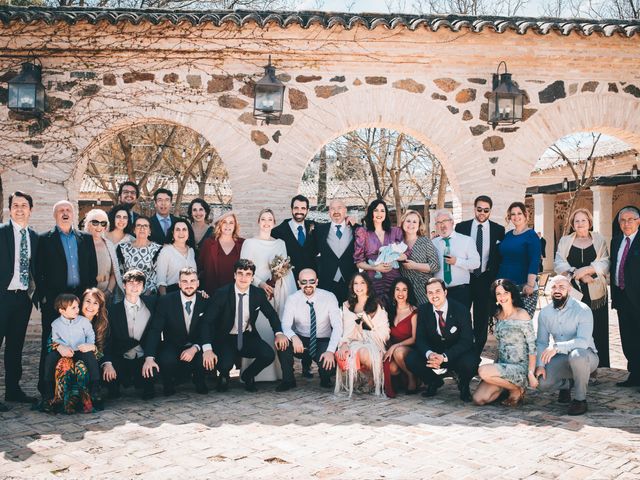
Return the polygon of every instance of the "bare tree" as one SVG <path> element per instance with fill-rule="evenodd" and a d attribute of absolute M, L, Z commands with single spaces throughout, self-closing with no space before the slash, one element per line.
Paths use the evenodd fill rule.
<path fill-rule="evenodd" d="M 547 0 L 541 7 L 540 11 L 542 15 L 554 17 L 587 17 L 599 19 L 606 19 L 610 18 L 614 19 L 633 20 L 640 19 L 640 0 L 604 0 L 600 1 L 562 0 Z"/>

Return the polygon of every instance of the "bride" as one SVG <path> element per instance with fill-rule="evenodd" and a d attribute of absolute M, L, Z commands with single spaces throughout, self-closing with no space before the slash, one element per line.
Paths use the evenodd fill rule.
<path fill-rule="evenodd" d="M 282 317 L 285 302 L 288 296 L 297 290 L 293 272 L 289 271 L 284 277 L 273 282 L 270 264 L 276 256 L 287 259 L 287 253 L 284 240 L 271 238 L 271 231 L 275 224 L 275 215 L 271 209 L 266 208 L 260 211 L 258 219 L 259 231 L 257 236 L 244 241 L 240 257 L 252 260 L 256 266 L 256 270 L 253 283 L 264 290 L 279 316 Z M 260 337 L 275 350 L 274 341 L 274 334 L 267 319 L 261 312 L 255 324 Z M 258 381 L 274 381 L 282 378 L 280 363 L 277 356 L 274 362 L 263 370 L 254 380 Z M 251 363 L 252 359 L 243 359 L 243 369 Z"/>

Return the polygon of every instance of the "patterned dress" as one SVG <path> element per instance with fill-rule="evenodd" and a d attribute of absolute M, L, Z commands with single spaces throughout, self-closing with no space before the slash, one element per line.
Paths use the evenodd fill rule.
<path fill-rule="evenodd" d="M 426 295 L 426 284 L 429 279 L 433 277 L 435 273 L 439 271 L 440 268 L 438 256 L 435 247 L 429 238 L 425 236 L 418 236 L 413 246 L 407 252 L 408 259 L 418 263 L 429 264 L 430 268 L 430 273 L 421 272 L 416 270 L 406 270 L 401 263 L 400 269 L 401 275 L 408 279 L 412 284 L 418 305 L 424 304 L 428 302 Z"/>
<path fill-rule="evenodd" d="M 118 248 L 121 271 L 122 275 L 131 269 L 138 269 L 144 272 L 146 278 L 144 295 L 155 294 L 157 289 L 156 270 L 156 261 L 162 246 L 151 241 L 146 247 L 137 247 L 130 243 L 119 244 Z"/>
<path fill-rule="evenodd" d="M 533 324 L 531 320 L 525 320 L 506 319 L 497 321 L 495 328 L 495 334 L 498 344 L 498 359 L 494 364 L 500 373 L 500 377 L 514 384 L 522 387 L 526 387 L 528 383 L 529 355 L 536 355 L 536 350 L 535 343 L 536 337 L 534 333 Z"/>

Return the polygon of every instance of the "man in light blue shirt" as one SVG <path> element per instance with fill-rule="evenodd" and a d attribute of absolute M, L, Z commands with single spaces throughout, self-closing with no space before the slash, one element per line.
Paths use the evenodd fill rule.
<path fill-rule="evenodd" d="M 537 367 L 534 375 L 539 378 L 539 389 L 544 390 L 560 389 L 558 401 L 562 403 L 569 403 L 568 415 L 583 415 L 587 410 L 586 394 L 590 374 L 597 368 L 599 360 L 592 336 L 593 328 L 593 315 L 589 307 L 569 296 L 571 286 L 569 279 L 559 274 L 551 280 L 552 303 L 541 310 L 538 320 L 537 345 Z M 574 398 L 572 401 L 570 389 L 573 384 L 574 390 Z M 553 336 L 553 343 L 549 340 Z"/>

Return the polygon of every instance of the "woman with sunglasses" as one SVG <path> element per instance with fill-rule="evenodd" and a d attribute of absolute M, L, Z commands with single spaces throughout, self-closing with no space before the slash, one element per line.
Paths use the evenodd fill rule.
<path fill-rule="evenodd" d="M 97 288 L 103 292 L 108 301 L 116 301 L 120 299 L 122 295 L 122 282 L 118 266 L 118 260 L 115 248 L 112 243 L 105 238 L 105 234 L 109 227 L 109 220 L 107 215 L 103 210 L 97 209 L 93 209 L 86 214 L 85 221 L 85 231 L 92 235 L 96 252 L 98 270 L 97 281 Z"/>
<path fill-rule="evenodd" d="M 143 295 L 151 295 L 157 293 L 156 268 L 156 262 L 162 246 L 148 239 L 151 233 L 150 222 L 150 218 L 143 216 L 138 216 L 135 221 L 134 226 L 135 239 L 131 242 L 118 245 L 117 250 L 121 273 L 126 273 L 128 270 L 135 269 L 143 271 L 146 277 L 145 288 Z"/>

